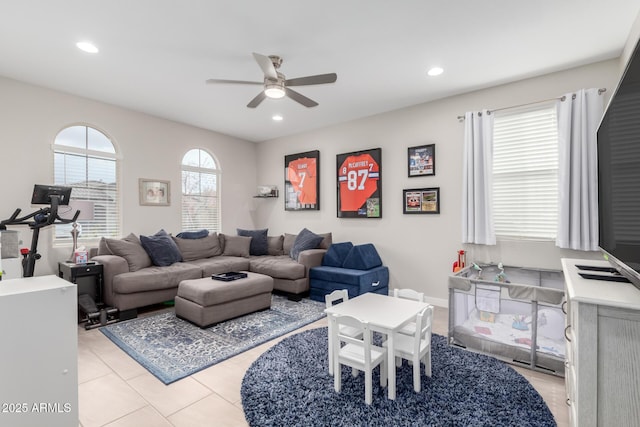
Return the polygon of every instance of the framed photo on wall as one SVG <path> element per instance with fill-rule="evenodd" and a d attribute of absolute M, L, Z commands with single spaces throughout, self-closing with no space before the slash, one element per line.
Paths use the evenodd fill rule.
<path fill-rule="evenodd" d="M 381 148 L 354 152 L 337 155 L 337 217 L 342 218 L 382 218 L 382 206 L 381 173 L 382 169 L 381 160 Z"/>
<path fill-rule="evenodd" d="M 139 197 L 140 205 L 157 206 L 170 206 L 170 181 L 147 179 L 139 178 Z"/>
<path fill-rule="evenodd" d="M 428 145 L 425 145 L 408 148 L 408 177 L 425 176 L 431 176 L 435 175 L 435 144 Z"/>
<path fill-rule="evenodd" d="M 440 214 L 440 190 L 438 186 L 434 188 L 408 189 L 403 189 L 403 214 Z"/>
<path fill-rule="evenodd" d="M 289 155 L 285 155 L 285 195 L 284 199 L 286 211 L 313 210 L 319 210 L 319 189 L 320 184 L 319 173 L 320 168 L 319 163 L 319 150 Z"/>

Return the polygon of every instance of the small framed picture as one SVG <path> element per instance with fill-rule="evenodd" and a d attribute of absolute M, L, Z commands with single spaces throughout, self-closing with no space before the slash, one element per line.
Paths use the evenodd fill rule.
<path fill-rule="evenodd" d="M 403 214 L 440 214 L 440 190 L 438 186 L 434 188 L 410 189 L 403 189 Z"/>
<path fill-rule="evenodd" d="M 435 175 L 435 144 L 412 147 L 408 147 L 408 177 L 427 176 L 431 176 Z"/>
<path fill-rule="evenodd" d="M 139 199 L 140 205 L 157 206 L 170 206 L 170 181 L 147 179 L 139 178 Z"/>

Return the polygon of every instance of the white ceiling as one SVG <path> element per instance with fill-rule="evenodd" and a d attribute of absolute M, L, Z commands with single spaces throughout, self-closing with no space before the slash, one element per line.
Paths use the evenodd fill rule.
<path fill-rule="evenodd" d="M 0 0 L 0 75 L 254 141 L 262 141 L 318 128 L 457 94 L 619 56 L 640 8 L 639 0 L 448 0 L 329 0 L 319 1 L 289 0 L 252 1 L 216 0 Z M 262 81 L 262 72 L 250 53 L 281 56 L 285 60 L 280 70 L 289 78 L 336 72 L 339 80 L 333 84 L 295 88 L 321 105 L 308 109 L 289 99 L 266 100 L 255 110 L 245 106 L 259 92 L 260 86 L 234 85 L 205 85 L 206 78 Z M 90 39 L 101 51 L 93 56 L 76 49 L 75 42 Z M 427 77 L 425 71 L 436 64 L 446 70 L 440 77 Z M 271 118 L 277 112 L 285 119 L 275 123 Z"/>

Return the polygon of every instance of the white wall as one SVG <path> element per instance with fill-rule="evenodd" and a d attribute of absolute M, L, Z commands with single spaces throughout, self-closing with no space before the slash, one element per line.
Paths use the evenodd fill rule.
<path fill-rule="evenodd" d="M 447 279 L 461 245 L 461 207 L 462 153 L 464 126 L 456 117 L 472 110 L 501 108 L 556 97 L 575 90 L 592 87 L 607 88 L 606 100 L 616 85 L 619 73 L 619 60 L 612 60 L 478 91 L 383 114 L 316 131 L 268 141 L 258 145 L 258 181 L 262 184 L 277 184 L 282 192 L 284 184 L 284 155 L 320 149 L 320 211 L 292 212 L 284 211 L 284 198 L 260 200 L 255 215 L 257 226 L 269 227 L 271 233 L 296 232 L 305 227 L 317 233 L 331 231 L 336 242 L 349 240 L 357 244 L 370 242 L 375 244 L 385 264 L 390 267 L 390 287 L 410 287 L 424 292 L 436 303 L 444 305 L 448 297 Z M 383 218 L 379 219 L 340 219 L 336 217 L 336 154 L 377 147 L 382 147 Z M 500 242 L 493 248 L 466 246 L 469 253 L 467 261 L 496 262 L 513 265 L 560 269 L 560 257 L 594 257 L 598 254 L 558 250 L 552 243 L 532 242 Z M 402 215 L 402 189 L 440 186 L 441 196 L 441 215 Z M 436 176 L 407 178 L 407 147 L 436 143 Z"/>
<path fill-rule="evenodd" d="M 637 43 L 640 38 L 640 13 L 633 24 L 626 42 L 620 57 L 620 72 L 621 74 L 624 70 L 628 61 L 633 53 Z"/>
<path fill-rule="evenodd" d="M 122 196 L 122 234 L 153 234 L 161 228 L 174 233 L 180 232 L 180 162 L 186 151 L 192 148 L 204 148 L 215 155 L 222 170 L 222 230 L 234 234 L 236 227 L 253 227 L 253 222 L 248 210 L 242 208 L 256 191 L 256 170 L 251 165 L 256 164 L 255 144 L 217 133 L 158 118 L 94 101 L 46 89 L 0 77 L 0 182 L 1 194 L 0 219 L 7 219 L 17 208 L 21 208 L 23 216 L 35 210 L 29 203 L 34 183 L 53 183 L 52 144 L 57 133 L 69 125 L 79 123 L 88 124 L 105 132 L 116 145 L 121 158 L 120 179 Z M 171 205 L 167 207 L 140 206 L 138 196 L 138 178 L 169 180 L 171 184 Z M 38 250 L 44 257 L 36 263 L 36 275 L 57 273 L 57 262 L 66 259 L 72 247 L 52 248 L 51 227 L 41 231 Z M 23 248 L 31 246 L 31 234 L 27 226 L 17 226 L 9 228 L 19 230 Z"/>

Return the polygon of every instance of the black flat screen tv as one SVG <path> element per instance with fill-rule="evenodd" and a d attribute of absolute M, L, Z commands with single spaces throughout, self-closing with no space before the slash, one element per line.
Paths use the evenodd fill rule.
<path fill-rule="evenodd" d="M 639 42 L 630 58 L 621 80 L 611 98 L 597 132 L 598 164 L 599 246 L 605 256 L 616 270 L 633 283 L 636 287 L 640 288 L 640 51 Z"/>
<path fill-rule="evenodd" d="M 36 184 L 33 191 L 31 203 L 33 205 L 50 205 L 51 203 L 52 196 L 57 196 L 58 200 L 58 205 L 68 205 L 69 203 L 72 187 L 52 185 L 44 185 Z"/>

